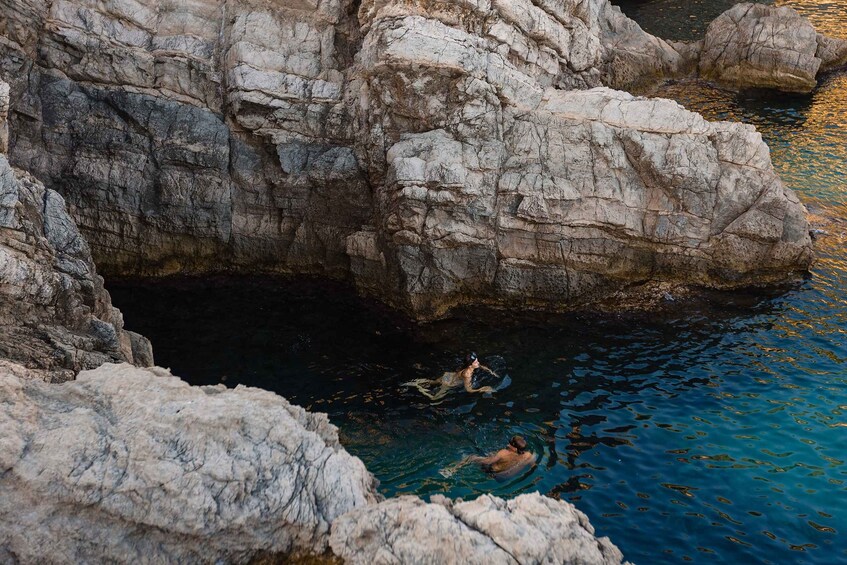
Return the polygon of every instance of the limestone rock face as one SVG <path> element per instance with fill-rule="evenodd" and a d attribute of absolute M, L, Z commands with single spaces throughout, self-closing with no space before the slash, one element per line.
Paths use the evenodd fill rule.
<path fill-rule="evenodd" d="M 246 562 L 258 554 L 325 553 L 331 522 L 343 513 L 378 500 L 373 478 L 360 461 L 346 453 L 338 442 L 337 431 L 323 415 L 311 414 L 269 392 L 249 388 L 191 387 L 162 369 L 140 369 L 123 363 L 80 373 L 77 381 L 50 385 L 37 381 L 22 380 L 0 369 L 0 425 L 4 431 L 0 446 L 0 560 L 5 563 L 88 562 L 154 563 Z"/>
<path fill-rule="evenodd" d="M 375 287 L 382 264 L 396 259 L 402 295 L 408 296 L 411 310 L 422 316 L 437 316 L 454 304 L 485 301 L 545 307 L 572 302 L 628 284 L 658 279 L 720 287 L 780 279 L 790 270 L 810 264 L 812 257 L 804 209 L 794 194 L 783 186 L 772 167 L 767 147 L 754 129 L 740 124 L 710 123 L 670 101 L 645 99 L 603 88 L 565 92 L 551 88 L 538 93 L 532 108 L 493 104 L 480 113 L 475 127 L 451 119 L 435 122 L 441 129 L 404 135 L 386 152 L 385 188 L 377 192 L 383 223 L 375 232 L 362 232 L 350 240 L 349 253 L 362 252 L 361 261 L 352 265 L 357 282 Z M 455 110 L 467 115 L 481 101 L 477 96 Z M 478 135 L 484 125 L 502 133 L 496 140 Z M 394 120 L 394 107 L 382 109 L 386 127 Z M 398 100 L 399 94 L 391 90 L 382 98 Z M 515 97 L 516 106 L 527 98 Z"/>
<path fill-rule="evenodd" d="M 829 38 L 817 33 L 809 21 L 790 8 L 747 3 L 736 5 L 713 21 L 708 28 L 700 60 L 700 72 L 703 77 L 736 87 L 770 88 L 790 92 L 809 92 L 817 85 L 816 78 L 819 72 L 832 69 L 847 63 L 847 41 Z"/>
<path fill-rule="evenodd" d="M 628 88 L 642 81 L 686 75 L 695 69 L 700 46 L 672 44 L 649 35 L 605 0 L 474 0 L 421 2 L 410 0 L 278 0 L 271 5 L 253 0 L 166 2 L 4 0 L 0 26 L 0 74 L 12 81 L 11 161 L 62 193 L 102 272 L 152 275 L 225 269 L 323 274 L 352 281 L 356 286 L 422 318 L 439 316 L 457 304 L 473 303 L 558 308 L 652 279 L 725 287 L 784 279 L 808 267 L 812 253 L 800 203 L 774 176 L 764 144 L 748 127 L 706 123 L 670 103 L 636 99 L 601 87 Z"/>
<path fill-rule="evenodd" d="M 582 563 L 588 565 L 609 565 L 622 563 L 622 553 L 606 538 L 595 538 L 593 529 L 585 515 L 567 503 L 544 497 L 537 494 L 524 494 L 508 502 L 488 494 L 469 502 L 456 502 L 436 496 L 429 505 L 416 497 L 405 496 L 388 500 L 379 504 L 355 509 L 333 523 L 331 542 L 332 550 L 350 564 L 446 563 L 499 564 Z"/>
<path fill-rule="evenodd" d="M 127 361 L 149 366 L 153 362 L 150 344 L 145 338 L 123 329 L 123 320 L 119 311 L 112 307 L 109 295 L 104 288 L 102 279 L 97 273 L 88 247 L 66 210 L 63 198 L 56 192 L 46 188 L 29 174 L 12 169 L 4 155 L 0 153 L 0 357 L 25 365 L 47 380 L 62 380 L 70 378 L 81 369 L 92 368 L 109 361 Z M 4 93 L 8 93 L 7 85 L 0 82 L 0 134 L 5 126 Z"/>
<path fill-rule="evenodd" d="M 284 0 L 270 3 L 254 1 L 132 2 L 73 0 L 51 2 L 6 0 L 0 22 L 7 39 L 0 42 L 0 74 L 13 82 L 13 162 L 62 192 L 72 214 L 91 245 L 99 268 L 106 273 L 166 274 L 181 271 L 202 272 L 224 268 L 324 273 L 341 278 L 347 274 L 346 237 L 368 223 L 372 214 L 371 190 L 353 150 L 354 122 L 341 96 L 349 82 L 342 72 L 350 67 L 359 33 L 352 0 Z"/>

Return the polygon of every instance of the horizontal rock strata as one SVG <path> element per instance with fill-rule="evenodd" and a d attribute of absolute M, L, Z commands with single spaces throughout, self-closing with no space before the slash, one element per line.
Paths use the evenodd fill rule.
<path fill-rule="evenodd" d="M 0 426 L 4 431 L 0 449 L 0 556 L 3 563 L 73 563 L 96 562 L 145 563 L 244 563 L 259 554 L 325 553 L 331 522 L 346 511 L 377 501 L 374 480 L 359 460 L 347 454 L 338 442 L 337 432 L 324 415 L 312 414 L 269 392 L 248 388 L 192 387 L 161 369 L 139 369 L 123 363 L 80 373 L 78 380 L 58 385 L 19 379 L 0 366 Z"/>
<path fill-rule="evenodd" d="M 0 357 L 14 361 L 36 371 L 46 380 L 66 380 L 82 369 L 93 368 L 110 361 L 128 361 L 147 366 L 153 362 L 150 344 L 145 338 L 123 329 L 123 320 L 119 311 L 112 307 L 109 295 L 104 289 L 103 280 L 97 273 L 88 247 L 66 210 L 64 200 L 57 192 L 46 188 L 28 173 L 11 168 L 4 154 L 0 153 Z M 0 148 L 6 144 L 4 133 L 8 86 L 0 81 Z"/>
<path fill-rule="evenodd" d="M 628 88 L 640 82 L 694 72 L 699 48 L 666 42 L 648 34 L 604 0 L 418 2 L 410 0 L 280 0 L 272 6 L 250 0 L 174 4 L 149 0 L 131 4 L 77 0 L 4 0 L 5 19 L 0 21 L 0 75 L 12 80 L 11 161 L 62 193 L 104 273 L 155 275 L 222 270 L 318 273 L 345 279 L 420 318 L 439 317 L 455 305 L 473 303 L 557 309 L 652 279 L 726 287 L 787 279 L 808 268 L 812 255 L 802 206 L 774 175 L 763 142 L 744 125 L 708 124 L 672 104 L 632 98 L 601 87 Z"/>

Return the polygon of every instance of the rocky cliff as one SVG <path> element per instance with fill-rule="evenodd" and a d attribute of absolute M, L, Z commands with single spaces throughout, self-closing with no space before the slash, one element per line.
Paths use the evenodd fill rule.
<path fill-rule="evenodd" d="M 251 388 L 191 387 L 160 368 L 142 369 L 123 364 L 82 372 L 74 383 L 52 384 L 21 378 L 26 371 L 0 367 L 0 426 L 4 431 L 0 444 L 0 556 L 2 563 L 70 563 L 93 562 L 140 563 L 246 563 L 256 559 L 280 563 L 304 555 L 355 563 L 423 563 L 441 559 L 473 563 L 581 563 L 603 565 L 621 564 L 621 552 L 606 538 L 597 538 L 586 517 L 568 503 L 528 494 L 509 502 L 486 496 L 472 502 L 453 502 L 439 496 L 431 505 L 411 496 L 380 502 L 373 478 L 359 459 L 349 455 L 339 444 L 336 428 L 321 414 L 311 414 L 272 393 Z"/>
<path fill-rule="evenodd" d="M 638 98 L 605 89 L 694 72 L 699 51 L 649 36 L 605 0 L 475 0 L 422 2 L 407 0 L 207 0 L 197 1 L 3 0 L 0 18 L 0 74 L 12 81 L 12 161 L 63 194 L 104 273 L 159 274 L 223 270 L 319 273 L 345 279 L 420 318 L 439 316 L 455 305 L 471 303 L 557 308 L 652 279 L 727 288 L 784 279 L 806 269 L 813 258 L 803 207 L 774 174 L 765 145 L 752 129 L 738 124 L 710 124 L 672 103 Z"/>
<path fill-rule="evenodd" d="M 45 380 L 68 380 L 81 369 L 93 368 L 110 361 L 128 361 L 147 366 L 153 362 L 150 344 L 145 338 L 123 329 L 123 320 L 119 311 L 112 307 L 109 295 L 104 289 L 103 280 L 97 273 L 87 245 L 66 210 L 63 198 L 56 191 L 46 188 L 30 174 L 11 168 L 4 153 L 0 152 L 0 359 L 10 360 L 34 370 Z M 0 81 L 0 150 L 6 147 L 6 111 L 8 107 L 8 85 Z"/>

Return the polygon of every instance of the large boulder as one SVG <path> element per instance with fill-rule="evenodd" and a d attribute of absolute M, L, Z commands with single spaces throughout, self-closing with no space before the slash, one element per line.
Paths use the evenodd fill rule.
<path fill-rule="evenodd" d="M 429 505 L 416 497 L 404 496 L 354 510 L 337 519 L 333 525 L 330 543 L 334 553 L 350 564 L 375 565 L 422 563 L 504 564 L 580 563 L 586 565 L 616 565 L 622 563 L 622 553 L 606 538 L 597 538 L 586 516 L 570 504 L 533 493 L 522 495 L 507 501 L 486 494 L 470 502 L 454 501 L 436 495 Z"/>
<path fill-rule="evenodd" d="M 563 92 L 552 88 L 515 94 L 488 83 L 496 97 L 458 96 L 446 119 L 427 112 L 428 95 L 403 86 L 400 79 L 382 80 L 383 74 L 403 74 L 396 52 L 388 69 L 375 62 L 372 100 L 392 100 L 371 110 L 372 120 L 383 122 L 382 132 L 394 127 L 401 108 L 415 107 L 420 119 L 440 128 L 420 133 L 385 134 L 400 139 L 387 150 L 384 186 L 376 191 L 382 226 L 361 232 L 349 240 L 354 279 L 363 291 L 385 292 L 384 280 L 396 280 L 400 303 L 420 317 L 438 317 L 455 305 L 481 303 L 552 309 L 653 279 L 723 288 L 778 280 L 807 268 L 813 259 L 804 208 L 792 191 L 783 186 L 773 168 L 767 146 L 753 127 L 730 123 L 710 123 L 670 101 L 640 98 L 604 88 Z M 478 119 L 460 123 L 458 116 L 478 112 Z M 485 69 L 466 78 L 482 83 Z M 503 133 L 495 138 L 486 135 L 491 129 Z"/>
<path fill-rule="evenodd" d="M 140 369 L 123 363 L 80 373 L 78 380 L 58 385 L 20 379 L 0 365 L 0 493 L 0 561 L 6 563 L 74 563 L 97 562 L 138 563 L 243 563 L 259 555 L 325 554 L 331 524 L 341 514 L 378 500 L 372 475 L 339 445 L 337 432 L 324 415 L 310 413 L 269 392 L 250 388 L 192 387 L 161 369 Z"/>
<path fill-rule="evenodd" d="M 737 88 L 765 88 L 802 93 L 811 92 L 816 86 L 818 73 L 847 64 L 847 41 L 829 38 L 817 33 L 811 23 L 790 7 L 746 3 L 735 6 L 714 20 L 708 28 L 700 59 L 700 76 Z"/>

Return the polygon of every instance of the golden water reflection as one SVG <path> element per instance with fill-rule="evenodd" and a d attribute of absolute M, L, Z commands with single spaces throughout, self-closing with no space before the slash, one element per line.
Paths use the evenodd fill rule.
<path fill-rule="evenodd" d="M 847 10 L 847 4 L 842 0 L 776 0 L 774 4 L 780 6 L 787 6 L 794 9 L 803 16 L 809 19 L 819 33 L 838 38 L 847 38 L 847 30 L 843 26 L 844 15 Z"/>

